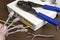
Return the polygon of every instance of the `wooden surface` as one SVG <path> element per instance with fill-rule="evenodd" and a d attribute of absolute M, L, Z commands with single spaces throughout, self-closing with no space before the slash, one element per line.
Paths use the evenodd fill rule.
<path fill-rule="evenodd" d="M 46 34 L 51 34 L 55 36 L 52 38 L 45 38 L 41 37 L 37 37 L 33 40 L 60 40 L 60 28 L 57 32 L 56 29 L 56 27 L 51 24 L 48 24 L 44 26 L 40 29 L 35 32 L 30 29 L 29 30 L 28 28 L 29 32 L 33 33 Z M 8 11 L 6 5 L 7 4 L 13 1 L 14 0 L 0 0 L 0 19 L 5 20 L 6 20 L 8 15 Z M 31 38 L 27 38 L 28 34 L 27 36 L 27 33 L 23 33 L 19 32 L 8 36 L 6 39 L 7 40 L 31 40 Z M 59 22 L 60 20 L 60 16 L 57 16 L 56 20 L 57 19 Z M 18 23 L 17 22 L 17 24 L 18 24 Z M 60 27 L 60 26 L 59 25 L 59 27 Z"/>

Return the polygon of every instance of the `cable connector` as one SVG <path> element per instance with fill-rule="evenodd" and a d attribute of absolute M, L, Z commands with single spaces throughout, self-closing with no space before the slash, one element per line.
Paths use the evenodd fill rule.
<path fill-rule="evenodd" d="M 8 16 L 8 17 L 12 18 L 14 14 L 14 12 L 12 10 Z"/>
<path fill-rule="evenodd" d="M 15 18 L 12 22 L 8 27 L 8 28 L 14 23 L 20 20 L 20 18 Z"/>
<path fill-rule="evenodd" d="M 24 28 L 23 25 L 18 25 L 9 29 L 8 30 L 8 31 L 12 30 L 16 28 Z"/>
<path fill-rule="evenodd" d="M 10 14 L 9 14 L 7 19 L 4 25 L 6 25 L 6 24 L 9 20 L 9 19 L 13 17 L 14 13 L 15 12 L 11 11 Z"/>
<path fill-rule="evenodd" d="M 8 35 L 13 34 L 17 32 L 28 32 L 28 30 L 26 29 L 21 29 L 19 30 L 18 30 L 8 33 Z"/>

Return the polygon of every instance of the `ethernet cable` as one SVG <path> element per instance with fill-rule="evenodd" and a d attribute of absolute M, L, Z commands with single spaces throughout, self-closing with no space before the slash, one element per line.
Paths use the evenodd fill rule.
<path fill-rule="evenodd" d="M 25 32 L 29 31 L 22 26 L 24 25 L 18 25 L 16 26 L 11 28 L 7 30 L 9 33 L 8 34 L 8 35 L 13 34 L 17 32 Z M 10 32 L 8 31 L 12 30 L 16 28 L 20 28 L 21 29 L 11 32 Z"/>
<path fill-rule="evenodd" d="M 32 26 L 23 26 L 24 28 L 28 28 Z M 0 20 L 0 22 L 5 23 L 5 21 L 4 20 Z M 12 24 L 11 26 L 15 27 L 17 25 Z M 10 25 L 10 23 L 8 21 L 6 24 Z"/>
<path fill-rule="evenodd" d="M 7 35 L 8 33 L 8 35 L 13 34 L 17 32 L 28 32 L 28 29 L 26 29 L 22 26 L 24 25 L 19 24 L 21 25 L 18 25 L 12 28 L 6 30 L 7 33 L 8 31 Z M 9 32 L 11 30 L 16 28 L 21 28 L 21 29 L 11 32 Z M 1 19 L 0 22 L 3 22 L 4 23 L 3 19 L 2 21 Z"/>
<path fill-rule="evenodd" d="M 20 18 L 15 18 L 12 22 L 8 27 L 8 28 L 14 23 L 20 20 Z"/>
<path fill-rule="evenodd" d="M 8 35 L 13 34 L 17 32 L 28 32 L 28 30 L 26 29 L 19 29 L 21 30 L 12 31 L 14 32 L 9 32 Z"/>
<path fill-rule="evenodd" d="M 15 12 L 11 11 L 10 14 L 9 14 L 7 19 L 5 23 L 4 24 L 5 26 L 6 24 L 9 20 L 9 19 L 13 17 L 14 13 Z"/>
<path fill-rule="evenodd" d="M 23 25 L 18 25 L 14 27 L 8 29 L 8 31 L 12 30 L 16 28 L 24 28 Z"/>
<path fill-rule="evenodd" d="M 43 35 L 39 34 L 27 33 L 31 36 L 27 36 L 27 38 L 33 37 L 32 38 L 32 40 L 36 37 L 46 37 L 51 38 L 55 36 L 53 35 Z"/>

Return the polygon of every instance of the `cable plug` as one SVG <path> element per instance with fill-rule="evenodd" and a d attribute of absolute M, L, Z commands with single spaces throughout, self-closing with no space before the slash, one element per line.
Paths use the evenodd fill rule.
<path fill-rule="evenodd" d="M 10 14 L 9 14 L 7 19 L 4 25 L 6 25 L 6 24 L 9 20 L 9 19 L 13 17 L 14 13 L 15 12 L 11 11 Z"/>
<path fill-rule="evenodd" d="M 8 31 L 12 30 L 16 28 L 24 28 L 23 25 L 18 25 L 9 29 L 8 30 Z"/>
<path fill-rule="evenodd" d="M 14 23 L 20 20 L 20 18 L 15 18 L 12 22 L 8 27 L 8 28 Z"/>

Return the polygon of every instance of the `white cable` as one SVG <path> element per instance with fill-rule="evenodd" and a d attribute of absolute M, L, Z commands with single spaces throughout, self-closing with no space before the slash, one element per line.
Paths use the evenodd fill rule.
<path fill-rule="evenodd" d="M 6 24 L 9 20 L 9 19 L 13 17 L 14 13 L 15 12 L 11 11 L 10 14 L 9 14 L 7 19 L 4 25 L 6 25 Z"/>
<path fill-rule="evenodd" d="M 29 30 L 25 29 L 21 29 L 19 30 L 18 30 L 8 33 L 8 35 L 13 34 L 17 32 L 27 32 Z"/>
<path fill-rule="evenodd" d="M 31 36 L 27 36 L 30 37 L 34 36 L 39 37 L 53 37 L 55 35 L 45 35 L 37 34 L 27 33 L 33 35 Z"/>
<path fill-rule="evenodd" d="M 34 36 L 38 37 L 37 36 L 48 37 L 53 37 L 55 35 L 41 35 L 39 34 Z"/>
<path fill-rule="evenodd" d="M 32 39 L 32 40 L 36 37 L 53 37 L 55 35 L 42 35 L 38 34 L 40 35 L 34 35 Z"/>
<path fill-rule="evenodd" d="M 23 25 L 18 25 L 9 29 L 8 30 L 8 31 L 12 30 L 16 28 L 24 28 Z"/>
<path fill-rule="evenodd" d="M 8 28 L 14 23 L 20 20 L 20 18 L 15 18 L 12 22 L 8 27 Z"/>

